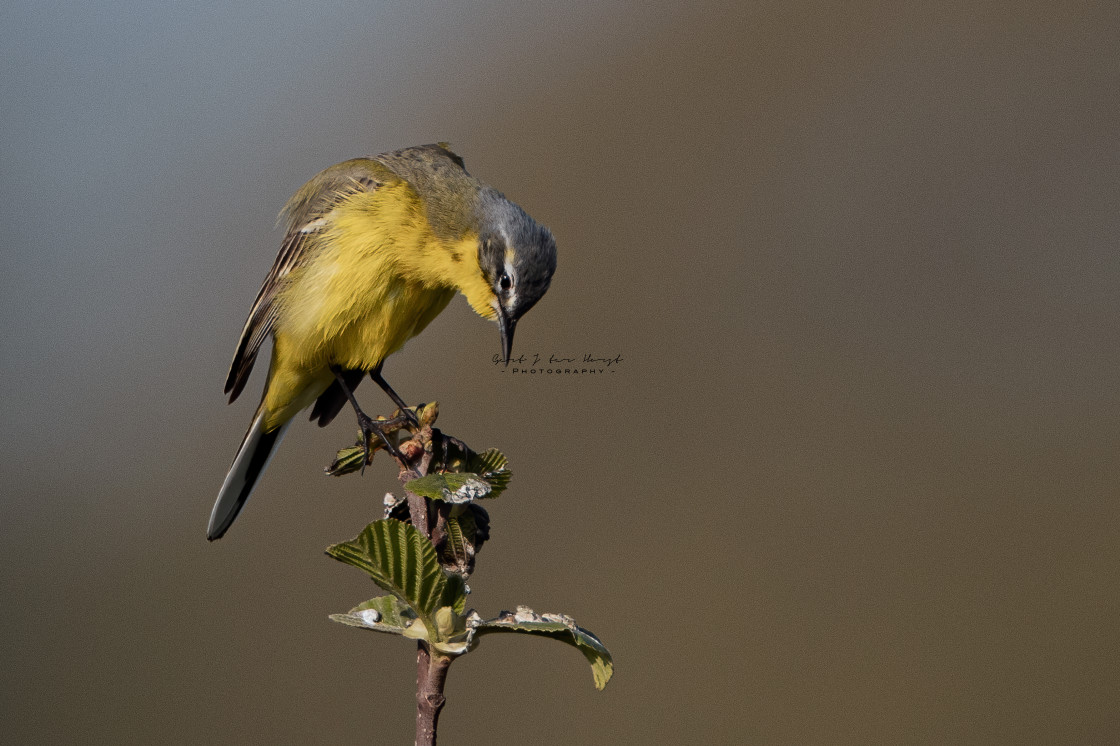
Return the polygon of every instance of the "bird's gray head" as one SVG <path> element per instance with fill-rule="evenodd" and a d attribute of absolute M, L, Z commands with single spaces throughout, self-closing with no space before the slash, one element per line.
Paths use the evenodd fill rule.
<path fill-rule="evenodd" d="M 556 246 L 551 231 L 537 223 L 519 207 L 494 190 L 487 188 L 480 195 L 479 266 L 497 301 L 498 321 L 501 328 L 503 353 L 508 364 L 512 347 L 513 333 L 517 322 L 547 291 L 556 266 Z"/>

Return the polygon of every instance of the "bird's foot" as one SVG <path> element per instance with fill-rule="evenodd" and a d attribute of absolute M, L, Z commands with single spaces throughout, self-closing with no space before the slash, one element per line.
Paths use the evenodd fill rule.
<path fill-rule="evenodd" d="M 362 434 L 362 446 L 365 457 L 363 467 L 371 462 L 374 450 L 371 446 L 372 437 L 376 435 L 385 449 L 398 463 L 405 464 L 405 460 L 400 451 L 388 436 L 400 430 L 402 426 L 407 425 L 409 420 L 405 415 L 399 414 L 387 420 L 379 420 L 371 418 L 363 412 L 357 411 L 358 424 Z M 414 414 L 411 421 L 415 422 Z"/>

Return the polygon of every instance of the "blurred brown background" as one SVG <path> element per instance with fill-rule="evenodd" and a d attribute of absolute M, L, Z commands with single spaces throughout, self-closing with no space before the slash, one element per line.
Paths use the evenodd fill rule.
<path fill-rule="evenodd" d="M 486 615 L 520 603 L 569 614 L 601 636 L 617 658 L 616 678 L 601 695 L 576 651 L 538 639 L 492 638 L 452 668 L 441 732 L 448 743 L 1099 743 L 1120 740 L 1119 375 L 1120 5 L 735 2 L 525 4 L 501 0 L 440 4 L 342 2 L 266 4 L 32 3 L 20 0 L 0 11 L 1 377 L 0 570 L 0 740 L 12 743 L 411 743 L 414 671 L 412 645 L 332 624 L 327 617 L 377 593 L 367 578 L 321 553 L 379 515 L 381 495 L 397 483 L 384 461 L 359 478 L 325 479 L 320 469 L 353 435 L 352 421 L 293 428 L 256 495 L 226 539 L 210 546 L 203 537 L 210 507 L 254 406 L 260 372 L 244 400 L 227 408 L 220 390 L 246 311 L 279 246 L 271 221 L 290 193 L 318 170 L 343 158 L 448 139 L 475 172 L 554 229 L 562 254 L 552 290 L 518 327 L 518 353 L 622 355 L 617 373 L 598 377 L 514 376 L 491 367 L 499 334 L 459 300 L 385 369 L 406 399 L 441 401 L 441 426 L 478 448 L 502 447 L 515 467 L 513 489 L 491 506 L 494 530 L 472 582 L 472 603 Z M 368 383 L 360 398 L 375 411 L 386 404 Z"/>

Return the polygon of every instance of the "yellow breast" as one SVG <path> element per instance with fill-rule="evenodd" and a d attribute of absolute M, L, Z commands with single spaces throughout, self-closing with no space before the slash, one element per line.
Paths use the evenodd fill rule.
<path fill-rule="evenodd" d="M 458 286 L 456 275 L 471 272 L 454 267 L 471 259 L 477 274 L 476 238 L 468 235 L 452 242 L 436 237 L 430 229 L 415 193 L 404 183 L 354 195 L 329 213 L 313 236 L 306 262 L 291 271 L 278 298 L 278 314 L 274 328 L 274 355 L 265 405 L 270 420 L 280 423 L 311 403 L 333 381 L 329 365 L 370 371 L 428 325 L 448 305 Z"/>

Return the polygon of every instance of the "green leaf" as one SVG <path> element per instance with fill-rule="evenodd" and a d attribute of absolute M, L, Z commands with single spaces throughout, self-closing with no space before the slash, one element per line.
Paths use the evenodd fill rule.
<path fill-rule="evenodd" d="M 430 642 L 433 648 L 448 655 L 456 656 L 464 654 L 470 651 L 473 632 L 467 628 L 467 619 L 449 607 L 444 606 L 437 610 L 435 614 L 435 622 L 440 634 L 440 640 Z"/>
<path fill-rule="evenodd" d="M 457 614 L 461 614 L 465 611 L 466 598 L 468 593 L 466 583 L 463 577 L 457 573 L 445 571 L 446 584 L 439 605 L 451 607 Z"/>
<path fill-rule="evenodd" d="M 491 491 L 491 485 L 475 473 L 435 473 L 405 483 L 405 488 L 417 495 L 454 504 L 466 503 L 487 496 Z"/>
<path fill-rule="evenodd" d="M 364 602 L 345 614 L 333 614 L 329 617 L 334 621 L 351 626 L 393 634 L 402 635 L 418 618 L 415 612 L 395 596 L 388 595 L 377 597 Z"/>
<path fill-rule="evenodd" d="M 537 614 L 527 607 L 519 606 L 516 612 L 504 612 L 497 618 L 483 621 L 474 613 L 468 619 L 468 628 L 473 630 L 475 638 L 486 634 L 500 632 L 513 632 L 540 635 L 556 639 L 578 648 L 591 665 L 595 687 L 602 691 L 613 674 L 613 660 L 608 650 L 596 636 L 589 631 L 577 626 L 570 617 L 560 614 Z"/>
<path fill-rule="evenodd" d="M 469 540 L 464 534 L 463 528 L 460 517 L 449 516 L 446 523 L 447 533 L 447 548 L 445 551 L 450 552 L 452 556 L 458 560 L 465 558 L 467 554 L 467 543 Z"/>
<path fill-rule="evenodd" d="M 329 619 L 349 626 L 421 640 L 427 640 L 438 650 L 449 655 L 462 655 L 469 651 L 473 632 L 467 629 L 466 617 L 449 606 L 440 606 L 432 616 L 433 629 L 438 630 L 437 639 L 430 639 L 425 622 L 418 617 L 413 610 L 394 596 L 388 595 L 374 598 L 361 604 L 345 614 L 332 614 Z"/>
<path fill-rule="evenodd" d="M 446 573 L 441 566 L 435 549 L 429 540 L 409 524 L 393 519 L 383 519 L 370 524 L 354 540 L 333 545 L 326 550 L 328 554 L 338 560 L 361 569 L 370 575 L 375 583 L 407 604 L 425 623 L 429 631 L 437 629 L 432 622 L 432 613 L 442 605 L 462 608 L 465 603 L 465 586 L 461 578 Z"/>
<path fill-rule="evenodd" d="M 364 467 L 366 458 L 364 449 L 360 446 L 341 449 L 337 452 L 336 459 L 325 470 L 328 476 L 341 476 L 359 471 Z"/>
<path fill-rule="evenodd" d="M 447 537 L 441 560 L 448 569 L 465 574 L 470 572 L 474 550 L 471 541 L 473 537 L 473 520 L 470 513 L 466 513 L 461 516 L 448 516 L 446 523 Z M 463 518 L 467 519 L 465 526 Z"/>
<path fill-rule="evenodd" d="M 508 467 L 508 460 L 499 450 L 491 448 L 480 454 L 473 454 L 468 463 L 466 471 L 477 474 L 489 484 L 491 489 L 488 497 L 495 498 L 507 488 L 512 475 Z"/>
<path fill-rule="evenodd" d="M 503 454 L 495 448 L 480 454 L 471 453 L 463 471 L 434 473 L 412 480 L 405 485 L 407 489 L 417 495 L 454 504 L 461 504 L 488 497 L 495 497 L 505 490 L 509 483 L 511 476 L 507 460 Z"/>

